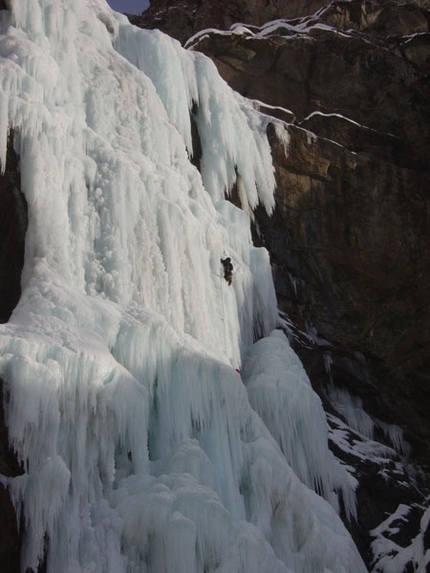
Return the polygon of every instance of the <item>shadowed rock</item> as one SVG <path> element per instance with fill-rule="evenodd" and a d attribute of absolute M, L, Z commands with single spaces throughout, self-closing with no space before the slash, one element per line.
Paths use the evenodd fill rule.
<path fill-rule="evenodd" d="M 20 297 L 21 292 L 20 283 L 21 274 L 24 258 L 24 244 L 27 225 L 27 206 L 20 187 L 19 160 L 13 148 L 13 138 L 11 134 L 8 141 L 7 160 L 4 173 L 0 175 L 0 322 L 7 322 Z M 17 519 L 8 490 L 0 484 L 0 529 L 2 533 L 0 541 L 0 568 L 3 573 L 19 573 L 20 569 L 19 561 L 21 540 L 17 528 Z M 17 476 L 22 473 L 14 455 L 9 446 L 8 433 L 4 418 L 3 405 L 3 381 L 0 377 L 0 474 L 7 477 Z"/>
<path fill-rule="evenodd" d="M 287 0 L 253 0 L 249 2 L 245 0 L 218 0 L 214 2 L 207 2 L 199 0 L 183 0 L 179 3 L 175 0 L 156 0 L 151 2 L 149 8 L 140 16 L 128 15 L 131 22 L 139 27 L 151 29 L 156 28 L 178 39 L 183 43 L 195 33 L 209 27 L 227 31 L 233 23 L 241 22 L 259 26 L 266 22 L 280 18 L 294 18 L 313 13 L 325 4 L 325 0 L 298 0 L 294 2 Z"/>
<path fill-rule="evenodd" d="M 19 160 L 13 148 L 13 140 L 11 135 L 8 142 L 7 161 L 4 174 L 0 174 L 0 290 L 1 294 L 0 301 L 0 323 L 7 322 L 20 297 L 21 292 L 20 281 L 24 258 L 24 247 L 27 224 L 27 209 L 25 199 L 21 192 L 20 187 Z"/>
<path fill-rule="evenodd" d="M 311 323 L 337 348 L 361 352 L 367 359 L 380 380 L 378 384 L 381 395 L 385 394 L 390 417 L 396 412 L 396 422 L 407 430 L 424 462 L 429 460 L 430 431 L 427 412 L 430 399 L 429 371 L 430 325 L 430 296 L 427 288 L 430 278 L 430 236 L 427 229 L 430 198 L 426 192 L 429 182 L 428 174 L 399 167 L 363 154 L 352 153 L 332 142 L 310 136 L 309 132 L 291 125 L 288 129 L 290 140 L 288 153 L 272 129 L 270 133 L 278 180 L 275 214 L 269 219 L 262 208 L 257 211 L 257 219 L 262 240 L 269 250 L 275 266 L 275 281 L 280 307 L 289 313 L 304 330 Z M 294 294 L 291 287 L 292 277 L 300 278 L 300 295 Z"/>

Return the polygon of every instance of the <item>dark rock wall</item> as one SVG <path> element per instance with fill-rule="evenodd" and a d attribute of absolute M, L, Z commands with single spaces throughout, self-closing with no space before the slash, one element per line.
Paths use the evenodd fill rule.
<path fill-rule="evenodd" d="M 20 559 L 21 537 L 18 530 L 17 517 L 8 490 L 4 485 L 0 484 L 0 530 L 2 533 L 0 537 L 0 569 L 1 573 L 20 573 Z M 0 475 L 7 477 L 13 477 L 21 474 L 22 472 L 13 453 L 9 447 L 7 430 L 4 419 L 3 402 L 3 381 L 0 377 Z"/>
<path fill-rule="evenodd" d="M 405 429 L 423 463 L 429 460 L 430 431 L 428 422 L 430 355 L 430 296 L 427 286 L 430 280 L 430 235 L 429 231 L 430 198 L 424 191 L 428 188 L 429 178 L 421 171 L 416 172 L 349 151 L 321 138 L 311 139 L 307 131 L 289 125 L 288 130 L 291 139 L 288 154 L 272 130 L 274 160 L 277 165 L 278 187 L 275 213 L 270 220 L 261 208 L 257 214 L 260 236 L 270 251 L 275 270 L 275 282 L 280 308 L 290 314 L 304 331 L 311 325 L 340 353 L 347 355 L 357 351 L 366 357 L 376 381 L 366 406 L 377 416 L 385 415 L 391 423 L 396 423 Z M 354 394 L 366 394 L 365 384 L 356 383 L 350 388 Z M 346 373 L 338 377 L 345 382 Z"/>
<path fill-rule="evenodd" d="M 318 125 L 314 118 L 306 127 L 321 136 L 332 138 L 342 144 L 356 143 L 343 139 L 342 130 L 335 126 L 333 114 L 342 115 L 378 133 L 367 134 L 367 141 L 375 140 L 375 147 L 368 150 L 375 154 L 379 149 L 389 159 L 406 166 L 427 169 L 430 155 L 430 116 L 427 73 L 418 65 L 404 57 L 398 49 L 387 49 L 387 44 L 362 33 L 341 33 L 335 28 L 321 28 L 314 26 L 306 33 L 281 36 L 282 30 L 264 39 L 235 34 L 222 36 L 211 33 L 196 43 L 195 47 L 213 59 L 223 77 L 235 90 L 252 99 L 260 100 L 267 104 L 289 108 L 295 115 L 298 123 L 307 122 L 306 118 L 313 112 L 323 113 Z M 306 23 L 329 26 L 332 19 L 329 11 Z M 426 47 L 430 63 L 430 41 Z M 419 41 L 428 42 L 426 33 Z M 362 150 L 358 140 L 356 151 Z M 332 114 L 328 119 L 323 114 Z"/>
<path fill-rule="evenodd" d="M 0 173 L 0 322 L 7 322 L 20 297 L 21 292 L 20 281 L 24 258 L 24 244 L 27 225 L 27 205 L 20 189 L 19 159 L 13 148 L 13 138 L 11 134 L 8 141 L 7 160 L 4 173 Z M 0 538 L 0 573 L 20 573 L 20 549 L 21 541 L 17 525 L 17 518 L 7 488 L 0 484 L 0 530 L 2 534 Z M 5 424 L 3 409 L 3 393 L 4 383 L 0 378 L 0 474 L 7 477 L 17 476 L 22 472 L 9 445 L 7 428 Z"/>
<path fill-rule="evenodd" d="M 21 290 L 20 285 L 21 274 L 24 258 L 24 244 L 27 225 L 27 209 L 25 200 L 20 190 L 19 160 L 13 148 L 12 135 L 8 142 L 7 162 L 4 173 L 0 175 L 0 290 L 1 294 L 0 301 L 0 323 L 7 322 L 20 297 Z"/>
<path fill-rule="evenodd" d="M 207 2 L 200 0 L 153 0 L 147 10 L 141 16 L 129 15 L 130 21 L 137 26 L 150 29 L 157 28 L 179 40 L 183 43 L 195 33 L 208 27 L 224 30 L 229 29 L 231 25 L 240 22 L 257 26 L 282 17 L 293 18 L 313 13 L 325 4 L 325 0 L 299 0 L 292 2 L 288 0 L 234 0 L 216 0 L 212 2 Z"/>

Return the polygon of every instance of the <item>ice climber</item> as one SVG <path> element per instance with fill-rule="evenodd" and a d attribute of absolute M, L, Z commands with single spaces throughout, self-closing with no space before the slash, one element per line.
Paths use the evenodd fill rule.
<path fill-rule="evenodd" d="M 224 277 L 226 281 L 230 286 L 232 282 L 232 280 L 233 266 L 231 262 L 231 259 L 232 258 L 228 257 L 224 259 L 221 259 L 221 263 L 223 264 L 224 270 Z"/>

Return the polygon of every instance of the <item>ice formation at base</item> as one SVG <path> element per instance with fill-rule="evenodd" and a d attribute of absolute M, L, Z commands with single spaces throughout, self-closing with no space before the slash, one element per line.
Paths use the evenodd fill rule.
<path fill-rule="evenodd" d="M 9 0 L 10 11 L 0 11 L 0 160 L 4 170 L 8 135 L 12 129 L 29 215 L 21 299 L 8 324 L 0 326 L 0 373 L 5 385 L 5 410 L 10 439 L 25 473 L 6 481 L 23 524 L 22 570 L 35 570 L 44 559 L 49 573 L 263 573 L 345 573 L 366 571 L 355 547 L 336 512 L 339 495 L 351 515 L 354 511 L 354 485 L 327 449 L 327 431 L 323 411 L 284 335 L 276 331 L 277 310 L 267 251 L 251 246 L 250 213 L 259 201 L 270 212 L 273 207 L 274 176 L 263 117 L 221 81 L 211 61 L 157 32 L 135 29 L 102 0 Z M 191 162 L 193 151 L 191 120 L 197 127 L 201 143 L 200 173 Z M 235 261 L 233 286 L 224 281 L 220 259 L 227 254 Z M 242 210 L 223 199 L 236 182 Z"/>

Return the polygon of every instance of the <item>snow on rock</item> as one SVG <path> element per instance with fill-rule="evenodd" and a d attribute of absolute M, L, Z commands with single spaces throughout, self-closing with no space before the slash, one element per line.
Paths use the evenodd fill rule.
<path fill-rule="evenodd" d="M 359 573 L 366 570 L 350 537 L 332 506 L 307 486 L 315 486 L 329 499 L 333 489 L 351 491 L 350 483 L 332 460 L 323 463 L 318 448 L 326 452 L 327 438 L 320 416 L 320 408 L 287 344 L 274 336 L 262 341 L 275 356 L 273 365 L 266 355 L 258 373 L 270 383 L 280 378 L 280 367 L 289 366 L 276 394 L 250 400 L 237 370 L 257 337 L 267 337 L 276 326 L 276 303 L 267 251 L 252 247 L 249 216 L 258 202 L 272 210 L 274 178 L 264 118 L 220 79 L 210 61 L 157 32 L 137 30 L 124 17 L 111 11 L 104 0 L 10 0 L 11 11 L 0 12 L 0 162 L 4 170 L 8 131 L 13 130 L 29 217 L 21 299 L 9 322 L 0 326 L 0 373 L 5 385 L 5 415 L 11 441 L 25 475 L 7 480 L 16 508 L 25 523 L 22 570 L 36 570 L 46 551 L 47 573 L 247 572 Z M 304 400 L 303 411 L 315 414 L 302 432 L 299 418 L 288 413 L 282 421 L 276 406 L 280 398 L 287 405 L 289 393 Z M 201 175 L 192 164 L 191 110 L 202 142 Z M 220 259 L 228 254 L 235 264 L 232 287 L 224 281 Z M 224 200 L 236 182 L 243 211 Z M 258 414 L 277 414 L 273 437 Z M 246 371 L 250 396 L 255 374 Z"/>
<path fill-rule="evenodd" d="M 376 418 L 369 416 L 363 408 L 362 400 L 358 397 L 351 395 L 347 390 L 331 386 L 328 391 L 330 402 L 336 411 L 345 419 L 349 426 L 357 432 L 368 438 L 373 440 L 375 428 L 379 428 L 385 436 L 387 440 L 397 452 L 407 458 L 410 453 L 410 446 L 404 439 L 402 429 L 396 425 L 384 423 Z"/>
<path fill-rule="evenodd" d="M 256 39 L 262 39 L 271 36 L 281 36 L 288 37 L 297 35 L 302 36 L 308 34 L 314 30 L 322 30 L 342 36 L 349 37 L 354 34 L 354 30 L 342 31 L 335 27 L 323 23 L 318 19 L 327 8 L 325 6 L 314 14 L 293 20 L 277 19 L 266 23 L 260 26 L 238 23 L 233 24 L 229 30 L 223 30 L 212 28 L 208 28 L 200 30 L 193 35 L 185 42 L 185 46 L 192 49 L 197 48 L 199 43 L 212 35 L 223 36 L 234 34 Z"/>
<path fill-rule="evenodd" d="M 400 504 L 396 512 L 391 515 L 376 528 L 370 532 L 373 538 L 372 545 L 372 549 L 375 564 L 373 570 L 376 573 L 396 573 L 400 571 L 412 570 L 418 573 L 425 573 L 429 570 L 430 564 L 430 551 L 424 540 L 425 535 L 429 528 L 430 518 L 430 507 L 424 509 L 420 523 L 420 531 L 410 544 L 405 547 L 395 541 L 395 536 L 400 529 L 399 524 L 407 521 L 407 516 L 411 510 L 410 506 Z"/>

